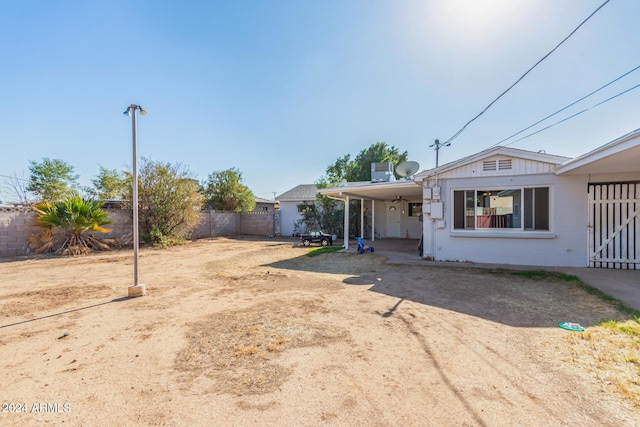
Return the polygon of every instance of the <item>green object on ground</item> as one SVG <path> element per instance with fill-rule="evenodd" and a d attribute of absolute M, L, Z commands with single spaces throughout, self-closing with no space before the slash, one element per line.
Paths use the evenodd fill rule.
<path fill-rule="evenodd" d="M 560 321 L 559 326 L 564 329 L 574 331 L 584 331 L 584 327 L 577 323 L 567 322 L 561 322 Z"/>

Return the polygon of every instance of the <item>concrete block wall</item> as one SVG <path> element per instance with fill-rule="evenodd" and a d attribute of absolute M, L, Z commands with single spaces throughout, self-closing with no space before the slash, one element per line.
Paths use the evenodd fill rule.
<path fill-rule="evenodd" d="M 100 237 L 109 238 L 120 238 L 123 245 L 132 244 L 133 240 L 132 219 L 132 213 L 130 210 L 120 209 L 106 209 L 109 213 L 109 218 L 112 222 L 111 224 L 104 226 L 112 231 L 110 233 L 100 234 Z"/>
<path fill-rule="evenodd" d="M 192 232 L 192 238 L 196 239 L 209 237 L 235 235 L 239 233 L 239 214 L 234 212 L 223 212 L 212 210 L 201 211 L 201 221 L 198 227 Z"/>
<path fill-rule="evenodd" d="M 2 208 L 0 211 L 0 257 L 15 256 L 27 253 L 27 244 L 29 236 L 35 227 L 35 222 L 36 216 L 31 208 Z"/>
<path fill-rule="evenodd" d="M 274 212 L 254 212 L 243 215 L 233 212 L 201 211 L 202 221 L 192 234 L 193 239 L 220 236 L 230 236 L 240 234 L 258 235 L 267 236 L 274 231 Z M 38 230 L 35 224 L 36 215 L 31 208 L 1 208 L 0 213 L 0 257 L 8 257 L 28 254 L 28 240 L 30 235 Z M 107 238 L 120 238 L 125 246 L 132 243 L 132 215 L 129 210 L 119 209 L 109 209 L 109 219 L 113 222 L 105 227 L 112 230 L 100 236 Z"/>
<path fill-rule="evenodd" d="M 267 235 L 275 233 L 274 222 L 274 216 L 273 212 L 263 211 L 255 211 L 240 215 L 240 234 L 255 235 Z"/>

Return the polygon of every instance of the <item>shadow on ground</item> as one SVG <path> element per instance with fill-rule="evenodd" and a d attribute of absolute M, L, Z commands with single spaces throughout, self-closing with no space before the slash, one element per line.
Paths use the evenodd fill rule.
<path fill-rule="evenodd" d="M 342 280 L 346 285 L 370 286 L 369 291 L 396 298 L 378 313 L 385 317 L 393 316 L 402 306 L 401 302 L 408 301 L 452 311 L 515 327 L 557 327 L 560 322 L 570 321 L 586 326 L 594 325 L 606 320 L 623 320 L 627 318 L 610 304 L 580 288 L 577 283 L 551 277 L 529 278 L 516 275 L 510 270 L 411 265 L 387 264 L 384 256 L 370 254 L 336 253 L 311 257 L 303 256 L 270 264 L 269 267 L 319 273 L 327 273 L 350 276 Z"/>
<path fill-rule="evenodd" d="M 136 299 L 131 297 L 120 297 L 112 300 L 100 303 L 90 305 L 78 308 L 66 310 L 64 311 L 42 316 L 25 320 L 20 321 L 13 323 L 4 325 L 0 325 L 0 329 L 6 328 L 19 325 L 33 322 L 62 315 L 75 312 L 82 311 L 93 308 L 110 304 L 117 303 L 129 300 Z"/>

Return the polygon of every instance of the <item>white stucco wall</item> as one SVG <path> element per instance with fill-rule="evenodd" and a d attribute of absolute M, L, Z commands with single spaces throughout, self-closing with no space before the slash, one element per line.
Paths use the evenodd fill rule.
<path fill-rule="evenodd" d="M 421 237 L 422 229 L 422 223 L 420 222 L 418 217 L 408 217 L 408 202 L 402 201 L 394 204 L 399 214 L 399 218 L 400 222 L 397 236 L 391 236 L 387 221 L 388 219 L 388 208 L 392 204 L 378 201 L 375 204 L 375 230 L 381 238 L 403 238 L 418 239 Z"/>
<path fill-rule="evenodd" d="M 374 211 L 375 213 L 374 224 L 374 228 L 376 233 L 376 238 L 386 236 L 386 210 L 385 212 L 386 207 L 384 202 L 376 201 L 374 205 L 375 207 Z"/>
<path fill-rule="evenodd" d="M 298 212 L 298 206 L 301 202 L 293 201 L 295 202 L 280 202 L 280 234 L 283 236 L 292 236 L 294 232 L 294 224 L 302 217 Z"/>
<path fill-rule="evenodd" d="M 552 174 L 497 177 L 480 177 L 439 180 L 444 211 L 445 227 L 440 229 L 426 214 L 423 228 L 425 237 L 424 248 L 424 256 L 443 261 L 467 261 L 483 263 L 542 266 L 587 266 L 588 256 L 587 225 L 587 176 L 556 176 Z M 513 230 L 463 231 L 453 230 L 453 191 L 465 189 L 501 189 L 521 186 L 550 186 L 550 232 L 517 231 Z M 436 186 L 435 180 L 427 180 L 428 186 Z"/>

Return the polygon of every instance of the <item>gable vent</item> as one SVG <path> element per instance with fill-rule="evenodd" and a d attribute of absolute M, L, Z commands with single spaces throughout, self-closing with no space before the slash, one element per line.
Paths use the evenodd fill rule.
<path fill-rule="evenodd" d="M 502 160 L 498 160 L 498 170 L 511 170 L 512 168 L 512 160 L 510 159 L 500 159 Z"/>
<path fill-rule="evenodd" d="M 483 161 L 483 171 L 495 171 L 497 170 L 496 161 L 494 160 L 489 160 L 487 161 Z"/>

